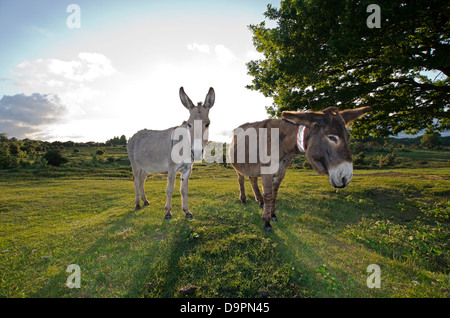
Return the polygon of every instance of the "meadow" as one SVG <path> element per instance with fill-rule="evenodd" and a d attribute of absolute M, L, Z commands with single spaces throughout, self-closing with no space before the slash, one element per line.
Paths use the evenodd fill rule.
<path fill-rule="evenodd" d="M 123 146 L 104 147 L 104 154 L 98 154 L 96 147 L 66 147 L 63 152 L 69 162 L 59 167 L 41 165 L 0 171 L 0 297 L 7 297 L 234 297 L 352 297 L 449 297 L 450 150 L 446 149 L 436 150 L 395 150 L 394 158 L 386 165 L 381 164 L 391 152 L 369 153 L 359 157 L 360 165 L 355 168 L 353 180 L 347 188 L 337 190 L 331 187 L 327 177 L 319 176 L 309 168 L 301 156 L 292 163 L 280 188 L 277 203 L 278 221 L 270 234 L 264 231 L 260 207 L 251 198 L 250 182 L 245 182 L 249 200 L 246 205 L 240 204 L 236 174 L 231 167 L 218 164 L 195 164 L 189 187 L 190 211 L 195 215 L 192 220 L 186 219 L 182 211 L 179 191 L 175 191 L 173 198 L 173 219 L 164 220 L 166 176 L 162 175 L 149 176 L 145 186 L 150 205 L 134 211 L 134 190 L 129 163 Z M 81 288 L 67 288 L 67 268 L 70 264 L 80 265 Z M 381 270 L 379 288 L 367 287 L 368 267 L 376 263 Z M 177 176 L 176 188 L 181 185 Z"/>

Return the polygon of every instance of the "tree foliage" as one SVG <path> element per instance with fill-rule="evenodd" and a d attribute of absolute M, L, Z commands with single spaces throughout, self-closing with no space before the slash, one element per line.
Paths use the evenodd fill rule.
<path fill-rule="evenodd" d="M 120 137 L 116 136 L 111 139 L 107 140 L 106 145 L 125 145 L 127 144 L 127 140 L 125 135 L 123 135 L 119 138 Z"/>
<path fill-rule="evenodd" d="M 256 50 L 264 54 L 262 59 L 250 61 L 247 65 L 249 74 L 254 78 L 248 88 L 262 92 L 267 97 L 273 97 L 273 105 L 266 107 L 269 115 L 276 117 L 286 110 L 321 110 L 330 106 L 337 106 L 342 109 L 366 106 L 371 106 L 373 111 L 352 126 L 352 134 L 356 136 L 381 136 L 396 135 L 403 131 L 412 135 L 425 128 L 441 131 L 449 128 L 448 110 L 450 99 L 449 75 L 450 71 L 450 2 L 440 0 L 419 0 L 415 1 L 381 0 L 376 2 L 381 10 L 381 28 L 369 28 L 366 22 L 371 13 L 365 12 L 373 0 L 282 0 L 279 10 L 268 4 L 265 17 L 276 22 L 277 26 L 273 28 L 266 27 L 265 21 L 256 25 L 250 25 Z"/>
<path fill-rule="evenodd" d="M 435 132 L 433 133 L 428 133 L 423 135 L 421 141 L 420 147 L 428 148 L 430 149 L 437 148 L 442 145 L 442 143 L 439 137 L 440 137 L 440 134 Z"/>

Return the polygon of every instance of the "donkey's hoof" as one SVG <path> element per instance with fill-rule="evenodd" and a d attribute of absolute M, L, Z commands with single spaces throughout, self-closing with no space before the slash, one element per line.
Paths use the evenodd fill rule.
<path fill-rule="evenodd" d="M 166 213 L 164 218 L 167 220 L 170 220 L 172 218 L 172 214 L 169 212 L 167 213 Z"/>
<path fill-rule="evenodd" d="M 277 218 L 276 217 L 272 217 L 272 221 L 276 223 L 277 222 Z"/>
<path fill-rule="evenodd" d="M 273 222 L 277 222 L 277 217 L 273 212 L 271 216 Z"/>
<path fill-rule="evenodd" d="M 241 198 L 241 203 L 244 205 L 246 205 L 247 201 L 246 200 L 242 200 Z"/>
<path fill-rule="evenodd" d="M 140 210 L 141 208 L 142 207 L 138 204 L 137 206 L 136 204 L 135 210 Z"/>
<path fill-rule="evenodd" d="M 191 212 L 187 211 L 185 211 L 185 217 L 189 219 L 193 219 L 193 214 Z"/>
<path fill-rule="evenodd" d="M 264 207 L 264 203 L 262 202 L 263 203 L 259 203 L 259 207 L 263 209 Z"/>
<path fill-rule="evenodd" d="M 267 232 L 271 232 L 272 230 L 272 226 L 271 228 L 270 222 L 266 222 L 264 226 L 264 230 Z"/>
<path fill-rule="evenodd" d="M 144 204 L 144 206 L 148 206 L 151 204 L 147 201 L 145 201 Z"/>

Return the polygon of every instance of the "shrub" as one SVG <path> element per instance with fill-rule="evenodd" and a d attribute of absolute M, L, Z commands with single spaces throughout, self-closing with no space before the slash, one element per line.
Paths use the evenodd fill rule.
<path fill-rule="evenodd" d="M 106 151 L 105 148 L 99 148 L 98 150 L 97 148 L 96 154 L 99 155 L 104 155 Z"/>
<path fill-rule="evenodd" d="M 64 157 L 63 156 L 60 151 L 56 150 L 50 150 L 46 152 L 43 157 L 47 162 L 48 165 L 59 167 L 60 165 L 68 162 L 68 159 Z"/>
<path fill-rule="evenodd" d="M 365 154 L 362 152 L 360 152 L 354 159 L 354 165 L 363 165 L 365 162 Z"/>
<path fill-rule="evenodd" d="M 381 168 L 394 165 L 396 157 L 396 153 L 395 151 L 385 156 L 381 155 L 377 157 L 379 161 L 378 166 Z"/>
<path fill-rule="evenodd" d="M 312 167 L 310 163 L 306 158 L 302 165 L 303 169 L 312 169 Z"/>

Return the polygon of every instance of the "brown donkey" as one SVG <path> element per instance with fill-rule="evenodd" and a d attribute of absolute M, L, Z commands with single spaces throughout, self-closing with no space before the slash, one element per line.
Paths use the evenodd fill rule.
<path fill-rule="evenodd" d="M 356 109 L 339 111 L 337 108 L 331 107 L 319 112 L 290 112 L 286 111 L 282 113 L 283 119 L 270 119 L 253 123 L 247 123 L 235 129 L 233 139 L 230 146 L 230 155 L 231 163 L 238 175 L 240 190 L 240 199 L 245 205 L 246 199 L 244 184 L 244 176 L 249 176 L 255 198 L 264 209 L 262 218 L 265 223 L 264 230 L 271 231 L 270 220 L 276 221 L 275 204 L 279 187 L 285 175 L 286 170 L 292 158 L 297 154 L 305 153 L 314 170 L 320 174 L 328 175 L 332 186 L 336 188 L 343 188 L 351 181 L 353 173 L 352 156 L 349 147 L 349 141 L 350 137 L 346 127 L 351 122 L 361 117 L 372 108 L 364 107 Z M 266 160 L 261 160 L 261 149 L 267 141 L 267 149 L 273 149 L 272 144 L 277 144 L 276 153 L 271 153 L 272 158 L 278 159 L 276 171 L 263 170 L 274 163 Z M 249 130 L 256 132 L 253 143 L 257 143 L 252 148 Z M 258 177 L 262 178 L 263 196 L 258 187 Z M 252 154 L 252 150 L 258 152 L 259 156 Z M 243 137 L 238 134 L 248 135 Z"/>

